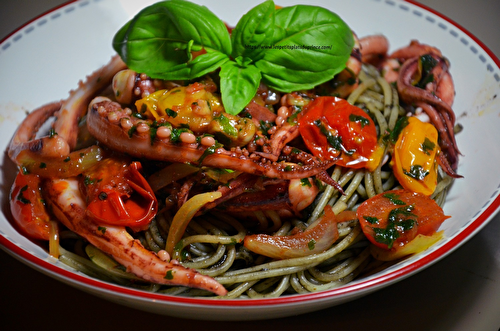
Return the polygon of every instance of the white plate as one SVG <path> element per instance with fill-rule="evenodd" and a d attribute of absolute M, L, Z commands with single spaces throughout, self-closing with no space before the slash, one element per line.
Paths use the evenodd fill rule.
<path fill-rule="evenodd" d="M 500 91 L 500 61 L 474 37 L 442 16 L 408 2 L 395 0 L 303 1 L 279 1 L 281 5 L 309 2 L 329 8 L 338 13 L 359 36 L 383 32 L 389 39 L 393 49 L 406 45 L 412 38 L 436 46 L 450 59 L 457 95 L 454 108 L 459 122 L 465 129 L 456 139 L 463 154 L 458 171 L 466 177 L 454 183 L 444 211 L 453 217 L 442 225 L 446 238 L 433 248 L 368 278 L 357 280 L 344 287 L 324 292 L 273 299 L 253 300 L 231 300 L 191 299 L 152 294 L 98 281 L 75 271 L 50 257 L 47 252 L 18 233 L 9 221 L 10 215 L 7 206 L 8 192 L 16 172 L 15 166 L 2 153 L 0 160 L 2 189 L 0 193 L 3 208 L 0 217 L 0 244 L 13 255 L 34 268 L 75 287 L 112 301 L 152 312 L 180 317 L 219 320 L 244 320 L 283 317 L 316 310 L 346 302 L 380 289 L 403 279 L 442 259 L 479 231 L 495 214 L 500 204 L 499 190 L 500 180 L 498 164 L 500 157 L 499 149 L 479 148 L 487 141 L 500 141 L 500 102 L 497 96 Z M 76 87 L 78 81 L 108 61 L 112 55 L 111 40 L 114 34 L 133 14 L 152 1 L 138 3 L 118 0 L 84 0 L 73 2 L 31 22 L 5 40 L 0 45 L 0 77 L 9 79 L 0 81 L 0 145 L 4 151 L 16 127 L 25 116 L 25 112 L 48 102 L 65 98 L 69 90 Z M 205 4 L 221 18 L 234 25 L 239 17 L 259 1 L 208 1 L 195 1 Z"/>

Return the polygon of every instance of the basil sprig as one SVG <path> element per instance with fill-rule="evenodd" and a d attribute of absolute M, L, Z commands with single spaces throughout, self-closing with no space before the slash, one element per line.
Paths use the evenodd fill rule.
<path fill-rule="evenodd" d="M 154 78 L 169 80 L 192 80 L 220 68 L 220 86 L 222 99 L 226 112 L 237 115 L 254 97 L 261 81 L 271 88 L 281 92 L 310 89 L 331 79 L 344 68 L 354 44 L 352 32 L 345 22 L 336 14 L 324 8 L 314 6 L 300 5 L 276 9 L 273 1 L 269 0 L 257 5 L 241 18 L 230 35 L 224 23 L 207 8 L 184 0 L 167 0 L 152 5 L 143 9 L 117 32 L 113 40 L 113 47 L 130 68 Z M 199 52 L 204 50 L 203 54 L 193 58 L 191 52 Z"/>

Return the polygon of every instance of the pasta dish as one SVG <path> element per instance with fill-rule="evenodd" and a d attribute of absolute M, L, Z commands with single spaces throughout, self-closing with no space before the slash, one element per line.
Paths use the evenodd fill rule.
<path fill-rule="evenodd" d="M 456 172 L 460 153 L 454 137 L 459 130 L 452 107 L 455 93 L 449 62 L 436 46 L 409 38 L 409 44 L 391 52 L 387 38 L 382 35 L 359 36 L 336 14 L 322 7 L 299 5 L 282 8 L 267 0 L 246 13 L 235 27 L 229 27 L 205 7 L 183 0 L 168 0 L 146 7 L 117 32 L 112 43 L 117 54 L 104 66 L 88 76 L 64 100 L 50 103 L 30 112 L 12 137 L 7 153 L 19 170 L 9 197 L 14 222 L 27 237 L 40 242 L 55 258 L 84 273 L 108 282 L 171 295 L 229 298 L 265 298 L 328 290 L 374 272 L 408 256 L 422 252 L 443 238 L 439 226 L 449 217 L 442 210 L 449 187 L 460 175 Z"/>

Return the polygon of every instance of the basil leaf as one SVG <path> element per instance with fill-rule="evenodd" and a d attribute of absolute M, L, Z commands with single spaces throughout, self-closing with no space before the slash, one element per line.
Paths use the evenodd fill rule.
<path fill-rule="evenodd" d="M 227 55 L 231 54 L 232 48 L 229 33 L 224 23 L 207 8 L 187 1 L 179 0 L 169 0 L 159 2 L 143 9 L 117 32 L 113 40 L 113 47 L 121 57 L 128 67 L 138 72 L 145 73 L 154 78 L 160 78 L 153 76 L 163 72 L 173 70 L 177 79 L 190 79 L 201 73 L 213 70 L 215 65 L 220 63 L 221 54 L 213 55 L 218 52 Z M 192 59 L 191 51 L 199 51 L 203 49 L 212 54 L 189 66 Z M 180 72 L 186 75 L 181 77 Z M 202 69 L 204 65 L 208 67 Z M 196 70 L 192 71 L 195 66 Z"/>
<path fill-rule="evenodd" d="M 227 113 L 235 115 L 244 109 L 250 102 L 255 95 L 259 86 L 261 78 L 261 74 L 259 69 L 252 64 L 244 66 L 233 61 L 223 63 L 220 73 L 222 102 Z"/>
<path fill-rule="evenodd" d="M 298 90 L 310 89 L 333 78 L 333 76 L 343 70 L 350 55 L 354 43 L 352 31 L 338 15 L 324 8 L 304 5 L 291 6 L 276 10 L 275 21 L 276 26 L 273 38 L 273 48 L 265 50 L 264 57 L 255 63 L 261 71 L 264 82 L 271 88 L 284 92 L 290 92 Z"/>
<path fill-rule="evenodd" d="M 198 56 L 193 60 L 186 63 L 179 64 L 172 67 L 167 71 L 155 72 L 152 71 L 147 74 L 150 76 L 158 79 L 173 80 L 190 80 L 204 75 L 216 70 L 217 69 L 226 62 L 230 60 L 228 56 L 220 52 L 214 51 L 216 52 L 208 52 L 205 54 Z"/>
<path fill-rule="evenodd" d="M 234 59 L 240 56 L 250 58 L 256 61 L 262 57 L 264 50 L 262 47 L 266 41 L 268 43 L 273 39 L 275 20 L 275 5 L 273 1 L 265 1 L 252 9 L 240 19 L 231 34 L 231 39 L 233 46 L 233 51 L 232 55 Z"/>

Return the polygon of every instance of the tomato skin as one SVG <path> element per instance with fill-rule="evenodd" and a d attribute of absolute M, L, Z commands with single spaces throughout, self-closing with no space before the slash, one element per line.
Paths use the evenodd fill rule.
<path fill-rule="evenodd" d="M 87 206 L 87 215 L 97 222 L 106 224 L 122 226 L 127 226 L 137 230 L 143 229 L 147 227 L 156 214 L 158 207 L 157 199 L 149 184 L 140 172 L 143 166 L 138 162 L 133 162 L 129 165 L 126 161 L 112 158 L 102 160 L 101 164 L 90 172 L 85 173 L 88 183 L 83 183 L 82 190 L 85 194 L 89 202 Z"/>
<path fill-rule="evenodd" d="M 376 246 L 385 249 L 397 250 L 413 240 L 417 235 L 431 236 L 438 230 L 443 221 L 448 218 L 436 202 L 429 197 L 423 194 L 402 189 L 385 192 L 377 195 L 367 200 L 360 205 L 357 210 L 357 215 L 361 226 L 366 237 Z M 391 224 L 389 220 L 389 215 L 399 208 L 409 210 L 408 215 L 398 214 L 394 227 L 397 232 L 390 240 L 383 240 L 384 238 L 376 234 L 390 228 Z M 404 227 L 412 221 L 414 221 L 412 226 Z M 398 202 L 402 204 L 396 204 Z"/>
<path fill-rule="evenodd" d="M 26 234 L 30 238 L 38 240 L 49 240 L 50 236 L 49 218 L 43 200 L 40 189 L 40 183 L 41 179 L 36 175 L 32 174 L 22 174 L 20 171 L 17 175 L 10 192 L 10 208 L 15 222 Z"/>
<path fill-rule="evenodd" d="M 338 164 L 345 167 L 354 168 L 362 168 L 367 166 L 378 147 L 377 142 L 377 134 L 375 124 L 368 114 L 358 107 L 351 105 L 345 100 L 340 98 L 327 96 L 323 96 L 317 98 L 307 105 L 301 114 L 299 120 L 299 131 L 306 145 L 313 154 L 324 160 L 333 160 L 338 157 Z M 341 147 L 331 145 L 325 133 L 325 128 L 334 140 L 340 137 Z"/>

